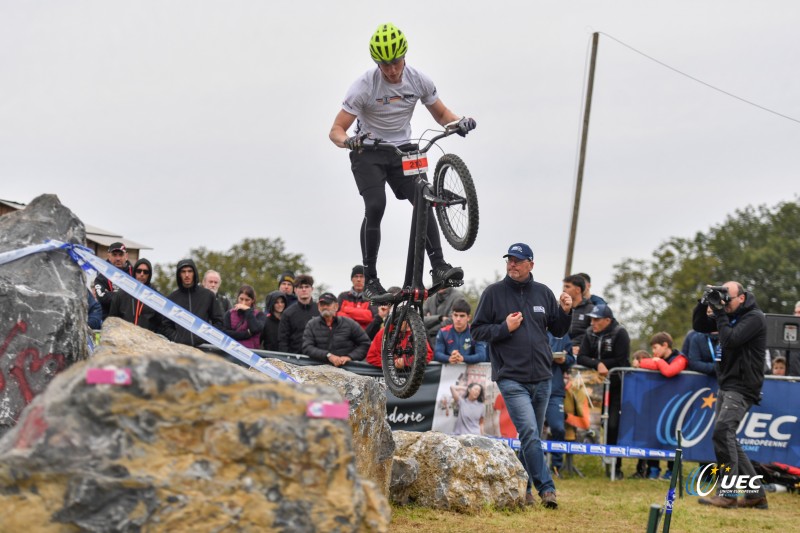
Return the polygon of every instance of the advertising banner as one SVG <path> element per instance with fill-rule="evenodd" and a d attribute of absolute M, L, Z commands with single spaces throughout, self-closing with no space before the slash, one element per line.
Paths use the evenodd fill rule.
<path fill-rule="evenodd" d="M 667 378 L 656 372 L 632 370 L 623 372 L 622 401 L 619 434 L 619 445 L 649 448 L 674 449 L 677 445 L 677 430 L 681 430 L 683 456 L 686 461 L 715 462 L 712 439 L 718 388 L 715 378 L 691 372 Z M 751 408 L 738 428 L 737 439 L 751 460 L 766 463 L 774 461 L 800 466 L 800 427 L 797 422 L 800 411 L 800 382 L 766 377 L 763 387 L 763 400 Z"/>

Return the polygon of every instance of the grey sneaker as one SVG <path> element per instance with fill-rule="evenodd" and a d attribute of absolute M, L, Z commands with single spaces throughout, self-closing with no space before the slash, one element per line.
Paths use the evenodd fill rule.
<path fill-rule="evenodd" d="M 437 285 L 447 280 L 462 280 L 464 276 L 463 270 L 459 267 L 454 267 L 448 263 L 442 263 L 442 264 L 432 269 L 431 274 L 433 282 L 433 285 Z"/>
<path fill-rule="evenodd" d="M 552 491 L 548 491 L 540 495 L 542 503 L 545 508 L 552 509 L 557 509 L 558 506 L 556 497 L 556 493 Z"/>

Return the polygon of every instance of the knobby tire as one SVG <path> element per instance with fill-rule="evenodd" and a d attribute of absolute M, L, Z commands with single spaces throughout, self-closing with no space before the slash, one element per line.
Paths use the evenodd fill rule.
<path fill-rule="evenodd" d="M 446 200 L 464 199 L 466 204 L 457 204 L 448 206 L 438 205 L 434 208 L 443 234 L 448 243 L 455 249 L 459 251 L 468 250 L 474 243 L 477 236 L 479 223 L 479 213 L 477 195 L 469 170 L 461 158 L 453 154 L 446 154 L 438 160 L 434 173 L 433 186 L 434 194 Z"/>
<path fill-rule="evenodd" d="M 427 341 L 426 330 L 422 319 L 415 308 L 401 304 L 394 306 L 387 319 L 384 328 L 383 346 L 381 352 L 382 368 L 387 386 L 394 396 L 402 399 L 411 397 L 415 394 L 422 382 L 427 362 Z M 402 343 L 405 336 L 400 327 L 404 321 L 409 325 L 410 333 L 407 343 Z M 395 360 L 403 360 L 404 368 L 398 369 L 395 365 Z"/>

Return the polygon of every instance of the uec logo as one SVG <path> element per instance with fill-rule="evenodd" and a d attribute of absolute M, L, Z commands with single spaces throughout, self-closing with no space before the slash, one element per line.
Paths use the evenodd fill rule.
<path fill-rule="evenodd" d="M 706 435 L 713 425 L 715 414 L 713 405 L 716 400 L 710 388 L 706 387 L 695 391 L 689 391 L 681 395 L 677 395 L 670 399 L 662 411 L 657 422 L 656 435 L 659 442 L 663 444 L 673 446 L 677 446 L 677 429 L 682 431 L 682 445 L 688 448 L 698 444 Z"/>
<path fill-rule="evenodd" d="M 688 495 L 706 497 L 715 489 L 718 482 L 720 483 L 720 490 L 725 492 L 744 493 L 754 493 L 760 491 L 762 475 L 753 476 L 747 475 L 724 475 L 732 469 L 723 464 L 717 467 L 716 463 L 712 463 L 699 466 L 691 471 L 687 477 L 685 487 Z"/>

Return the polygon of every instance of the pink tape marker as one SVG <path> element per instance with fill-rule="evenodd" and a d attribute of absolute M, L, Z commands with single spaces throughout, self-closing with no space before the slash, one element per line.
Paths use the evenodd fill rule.
<path fill-rule="evenodd" d="M 128 368 L 117 369 L 113 368 L 88 368 L 86 374 L 86 384 L 129 385 L 132 383 L 131 374 L 131 370 Z"/>
<path fill-rule="evenodd" d="M 323 401 L 313 401 L 308 403 L 306 412 L 306 416 L 310 418 L 321 418 L 344 419 L 349 419 L 349 402 L 345 401 L 338 403 Z"/>

